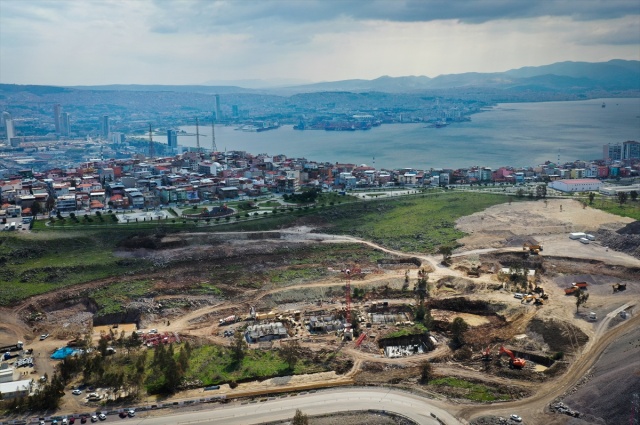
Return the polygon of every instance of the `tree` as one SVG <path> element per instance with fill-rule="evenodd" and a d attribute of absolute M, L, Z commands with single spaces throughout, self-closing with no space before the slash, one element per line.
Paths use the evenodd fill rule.
<path fill-rule="evenodd" d="M 633 202 L 635 202 L 637 200 L 638 196 L 638 192 L 636 190 L 632 190 L 629 194 L 630 197 Z"/>
<path fill-rule="evenodd" d="M 589 205 L 592 205 L 595 197 L 595 194 L 592 192 L 590 192 L 588 196 L 589 201 Z"/>
<path fill-rule="evenodd" d="M 425 360 L 421 365 L 421 382 L 424 384 L 428 383 L 433 377 L 433 367 L 431 363 L 427 360 Z"/>
<path fill-rule="evenodd" d="M 625 192 L 618 192 L 617 197 L 618 197 L 618 201 L 620 205 L 625 204 L 628 198 L 628 194 Z"/>
<path fill-rule="evenodd" d="M 309 425 L 309 420 L 307 415 L 302 413 L 299 409 L 296 409 L 296 411 L 292 421 L 292 425 Z"/>
<path fill-rule="evenodd" d="M 465 334 L 469 328 L 469 326 L 464 319 L 460 317 L 456 317 L 453 321 L 451 326 L 451 330 L 453 338 L 452 340 L 453 344 L 457 347 L 464 345 L 464 338 Z"/>
<path fill-rule="evenodd" d="M 37 215 L 42 213 L 42 208 L 39 202 L 37 202 L 37 201 L 33 203 L 31 207 L 31 211 L 33 216 L 36 217 Z"/>
<path fill-rule="evenodd" d="M 576 297 L 576 313 L 580 312 L 578 311 L 580 306 L 585 304 L 587 301 L 589 297 L 589 293 L 581 290 L 578 290 L 574 292 L 574 296 Z"/>
<path fill-rule="evenodd" d="M 290 370 L 293 370 L 297 362 L 300 355 L 300 345 L 298 340 L 291 340 L 287 343 L 283 343 L 281 349 L 281 356 L 286 363 L 287 363 Z"/>
<path fill-rule="evenodd" d="M 516 191 L 516 196 L 519 198 L 523 197 L 525 193 L 524 189 L 520 188 Z"/>
<path fill-rule="evenodd" d="M 445 245 L 441 245 L 438 249 L 438 253 L 442 255 L 443 257 L 442 264 L 445 265 L 449 265 L 450 263 L 452 252 L 453 251 L 452 247 Z"/>
<path fill-rule="evenodd" d="M 234 339 L 232 343 L 231 348 L 234 360 L 238 363 L 242 362 L 243 359 L 246 353 L 247 345 L 244 335 L 245 334 L 238 329 L 234 335 Z"/>
<path fill-rule="evenodd" d="M 540 185 L 536 186 L 536 197 L 539 198 L 546 198 L 547 193 L 547 189 L 546 185 Z"/>

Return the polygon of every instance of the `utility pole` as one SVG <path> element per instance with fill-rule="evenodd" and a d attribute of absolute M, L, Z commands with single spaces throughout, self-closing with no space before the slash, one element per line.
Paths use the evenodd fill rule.
<path fill-rule="evenodd" d="M 196 148 L 197 156 L 199 157 L 201 152 L 200 151 L 200 147 L 199 128 L 199 124 L 197 116 L 196 118 L 196 142 L 197 146 Z"/>
<path fill-rule="evenodd" d="M 218 150 L 217 149 L 215 138 L 215 130 L 214 128 L 215 120 L 213 117 L 213 113 L 212 115 L 212 122 L 211 126 L 212 132 L 212 153 L 214 153 Z"/>
<path fill-rule="evenodd" d="M 150 122 L 149 125 L 149 155 L 150 159 L 153 159 L 154 155 L 154 147 L 152 137 L 152 126 Z"/>

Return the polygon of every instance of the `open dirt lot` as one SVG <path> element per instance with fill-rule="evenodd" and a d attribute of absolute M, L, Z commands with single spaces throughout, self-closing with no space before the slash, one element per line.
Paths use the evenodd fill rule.
<path fill-rule="evenodd" d="M 460 218 L 457 222 L 457 227 L 471 235 L 460 240 L 467 250 L 492 247 L 521 246 L 526 237 L 531 237 L 562 234 L 566 239 L 569 232 L 595 232 L 603 226 L 614 230 L 634 221 L 630 218 L 616 216 L 590 207 L 584 208 L 578 201 L 550 199 L 546 201 L 517 202 L 510 204 L 502 204 L 491 207 L 481 212 L 465 217 Z M 510 245 L 509 240 L 515 241 Z"/>

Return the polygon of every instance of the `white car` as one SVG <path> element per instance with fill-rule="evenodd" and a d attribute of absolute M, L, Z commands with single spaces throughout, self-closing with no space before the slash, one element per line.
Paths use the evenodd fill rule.
<path fill-rule="evenodd" d="M 101 413 L 98 416 L 98 418 L 102 421 L 106 420 L 106 418 L 107 418 L 105 414 Z"/>
<path fill-rule="evenodd" d="M 82 394 L 82 391 L 78 389 L 74 389 L 72 392 L 73 395 L 78 395 Z"/>
<path fill-rule="evenodd" d="M 127 413 L 129 417 L 134 417 L 135 415 L 135 410 L 131 409 L 129 409 Z"/>
<path fill-rule="evenodd" d="M 91 417 L 91 422 L 97 422 L 98 420 L 98 419 L 97 415 L 93 414 Z"/>
<path fill-rule="evenodd" d="M 510 417 L 511 420 L 517 422 L 522 422 L 522 418 L 519 416 L 515 414 L 512 414 Z"/>
<path fill-rule="evenodd" d="M 49 337 L 49 336 L 48 332 L 47 334 L 43 334 L 40 336 L 40 340 L 42 341 Z"/>

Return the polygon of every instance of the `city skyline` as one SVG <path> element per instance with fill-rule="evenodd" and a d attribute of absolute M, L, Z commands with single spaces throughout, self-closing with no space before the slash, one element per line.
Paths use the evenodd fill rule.
<path fill-rule="evenodd" d="M 640 60 L 640 12 L 635 1 L 577 2 L 559 0 L 527 3 L 515 0 L 447 2 L 434 0 L 414 1 L 206 1 L 167 2 L 156 0 L 130 2 L 102 0 L 93 2 L 4 0 L 0 4 L 0 83 L 63 85 L 124 84 L 219 84 L 245 82 L 245 86 L 344 80 L 354 78 L 372 79 L 385 75 L 393 76 L 453 74 L 467 72 L 497 72 L 527 66 L 537 66 L 565 60 L 595 62 L 616 59 Z"/>

